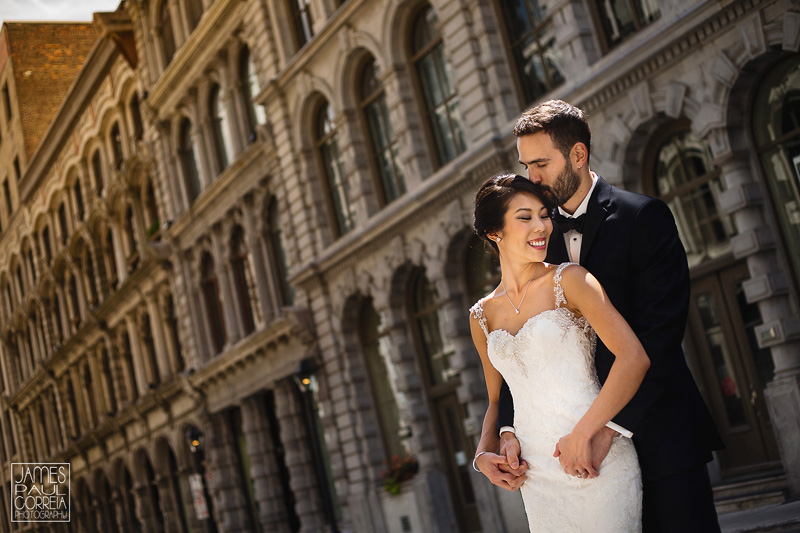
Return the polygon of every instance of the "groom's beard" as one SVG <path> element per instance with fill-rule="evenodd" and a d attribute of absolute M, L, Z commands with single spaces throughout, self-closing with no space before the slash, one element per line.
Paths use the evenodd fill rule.
<path fill-rule="evenodd" d="M 576 192 L 580 185 L 580 177 L 567 162 L 564 169 L 557 177 L 552 187 L 548 186 L 543 188 L 550 194 L 551 199 L 556 205 L 561 206 L 565 204 Z"/>

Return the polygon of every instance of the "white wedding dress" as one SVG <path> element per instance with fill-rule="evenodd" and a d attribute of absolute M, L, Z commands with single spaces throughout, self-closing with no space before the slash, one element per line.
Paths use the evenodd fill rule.
<path fill-rule="evenodd" d="M 488 356 L 493 366 L 502 374 L 510 389 L 514 403 L 514 425 L 521 449 L 521 457 L 528 462 L 528 471 L 521 491 L 531 532 L 618 532 L 641 531 L 641 476 L 633 443 L 628 438 L 615 438 L 608 455 L 602 464 L 597 479 L 582 479 L 565 474 L 553 452 L 559 439 L 569 434 L 599 393 L 600 387 L 593 362 L 596 335 L 584 318 L 577 318 L 564 305 L 566 301 L 560 284 L 562 271 L 570 263 L 564 263 L 558 267 L 553 279 L 557 309 L 547 310 L 528 319 L 515 336 L 502 329 L 487 331 L 481 300 L 469 310 L 477 318 L 487 338 Z"/>

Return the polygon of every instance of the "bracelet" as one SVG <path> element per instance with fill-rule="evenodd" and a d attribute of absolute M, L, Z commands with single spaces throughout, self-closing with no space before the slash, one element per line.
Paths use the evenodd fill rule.
<path fill-rule="evenodd" d="M 473 469 L 478 473 L 482 473 L 478 468 L 476 464 L 476 462 L 477 458 L 486 453 L 488 452 L 484 451 L 481 451 L 476 454 L 473 460 L 472 465 Z"/>

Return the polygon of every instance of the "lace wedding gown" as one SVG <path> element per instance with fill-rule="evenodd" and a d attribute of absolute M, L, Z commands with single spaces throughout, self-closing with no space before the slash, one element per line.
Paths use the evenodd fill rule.
<path fill-rule="evenodd" d="M 531 532 L 618 532 L 641 531 L 641 480 L 639 467 L 633 443 L 627 438 L 614 439 L 609 454 L 602 464 L 597 479 L 582 479 L 565 474 L 553 452 L 559 439 L 569 433 L 588 409 L 600 390 L 593 359 L 596 336 L 585 318 L 576 318 L 568 308 L 562 307 L 566 302 L 560 282 L 563 269 L 570 263 L 564 263 L 558 267 L 554 277 L 556 309 L 547 310 L 529 318 L 515 336 L 502 329 L 487 331 L 481 300 L 469 310 L 477 318 L 487 338 L 488 356 L 492 364 L 504 377 L 513 396 L 515 431 L 520 443 L 522 458 L 528 462 L 528 471 L 521 491 Z"/>

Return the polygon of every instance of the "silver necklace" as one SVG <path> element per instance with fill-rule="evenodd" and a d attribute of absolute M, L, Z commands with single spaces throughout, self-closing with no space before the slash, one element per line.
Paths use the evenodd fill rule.
<path fill-rule="evenodd" d="M 506 289 L 503 279 L 501 277 L 501 282 L 503 286 L 505 294 L 509 302 L 515 310 L 516 314 L 520 314 L 520 309 L 526 295 L 529 286 L 532 281 L 538 273 L 538 272 L 541 267 L 542 263 L 540 262 L 533 276 L 531 277 L 526 286 L 519 304 L 519 306 L 515 306 L 511 300 Z"/>

